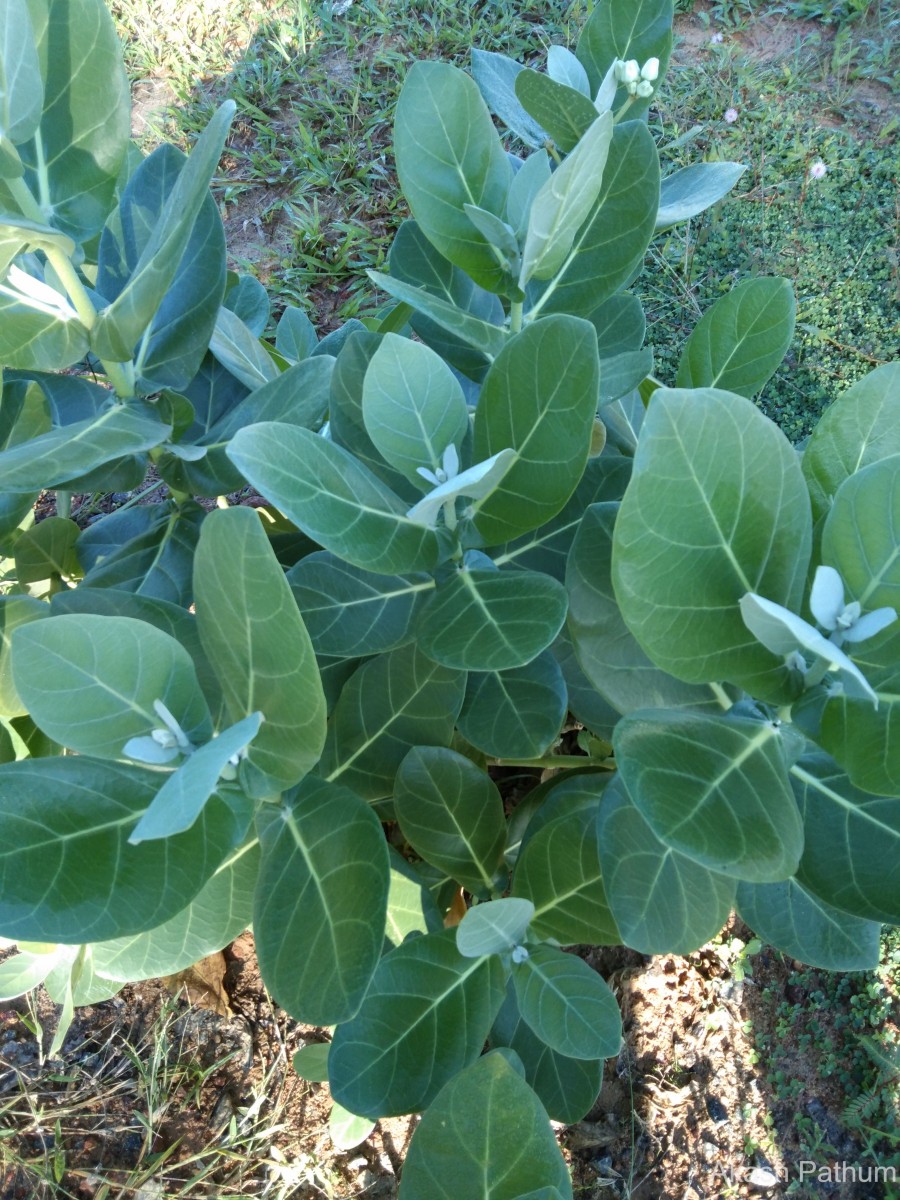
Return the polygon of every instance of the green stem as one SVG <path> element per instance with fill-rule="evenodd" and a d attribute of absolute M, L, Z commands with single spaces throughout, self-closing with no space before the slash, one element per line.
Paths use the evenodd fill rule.
<path fill-rule="evenodd" d="M 528 760 L 522 759 L 491 759 L 491 765 L 508 767 L 512 766 L 545 769 L 553 769 L 569 767 L 593 767 L 605 770 L 616 770 L 615 764 L 609 759 L 601 761 L 582 755 L 549 755 L 541 758 Z"/>
<path fill-rule="evenodd" d="M 613 120 L 616 125 L 624 116 L 637 97 L 629 96 L 620 108 L 615 114 Z"/>
<path fill-rule="evenodd" d="M 510 331 L 514 334 L 521 331 L 523 322 L 524 301 L 512 301 L 510 309 Z"/>
<path fill-rule="evenodd" d="M 56 515 L 65 519 L 70 518 L 72 505 L 72 492 L 64 490 L 58 490 L 56 493 Z"/>
<path fill-rule="evenodd" d="M 57 247 L 46 246 L 45 252 L 50 263 L 64 287 L 75 310 L 84 327 L 89 331 L 93 329 L 97 319 L 97 312 L 71 260 Z M 135 396 L 135 385 L 131 364 L 110 362 L 100 359 L 104 371 L 119 398 L 125 399 Z"/>
<path fill-rule="evenodd" d="M 717 683 L 710 683 L 708 686 L 710 687 L 721 707 L 726 711 L 732 709 L 733 703 L 721 685 Z"/>
<path fill-rule="evenodd" d="M 544 147 L 553 159 L 557 165 L 561 165 L 562 159 L 552 141 L 548 140 L 544 143 Z"/>
<path fill-rule="evenodd" d="M 11 194 L 25 216 L 42 224 L 46 224 L 45 215 L 22 177 L 13 179 L 8 179 L 4 181 Z"/>

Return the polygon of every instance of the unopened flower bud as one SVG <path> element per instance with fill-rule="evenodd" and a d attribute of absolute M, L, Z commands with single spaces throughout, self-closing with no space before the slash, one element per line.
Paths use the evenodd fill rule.
<path fill-rule="evenodd" d="M 640 75 L 643 80 L 653 82 L 658 78 L 660 65 L 658 57 L 651 57 L 644 65 L 641 70 Z"/>
<path fill-rule="evenodd" d="M 637 60 L 626 60 L 622 65 L 621 81 L 625 83 L 637 83 L 641 77 L 640 68 Z"/>
<path fill-rule="evenodd" d="M 644 80 L 635 85 L 635 93 L 638 97 L 647 98 L 651 96 L 654 90 L 653 85 L 651 82 Z"/>

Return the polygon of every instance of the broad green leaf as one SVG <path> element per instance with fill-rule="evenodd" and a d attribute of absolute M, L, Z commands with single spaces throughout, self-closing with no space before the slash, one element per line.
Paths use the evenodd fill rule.
<path fill-rule="evenodd" d="M 412 639 L 418 613 L 435 586 L 431 576 L 424 574 L 393 576 L 375 574 L 350 565 L 326 550 L 305 556 L 287 572 L 287 579 L 317 653 L 345 657 L 357 657 L 380 653 L 399 647 Z"/>
<path fill-rule="evenodd" d="M 612 585 L 613 534 L 619 507 L 617 502 L 590 504 L 585 511 L 569 553 L 566 575 L 569 604 L 567 624 L 579 665 L 594 688 L 622 714 L 643 707 L 690 708 L 720 710 L 720 705 L 712 689 L 705 685 L 685 683 L 655 666 L 644 652 L 624 622 Z"/>
<path fill-rule="evenodd" d="M 802 467 L 811 498 L 814 519 L 817 523 L 827 512 L 841 484 L 854 473 L 871 464 L 900 453 L 900 363 L 892 363 L 877 368 L 840 395 L 825 412 L 811 435 L 803 456 Z"/>
<path fill-rule="evenodd" d="M 567 602 L 564 590 L 554 579 L 532 572 L 481 570 L 463 568 L 439 585 L 420 613 L 417 635 L 424 652 L 440 663 L 463 670 L 503 670 L 525 666 L 554 640 L 565 619 Z"/>
<path fill-rule="evenodd" d="M 367 275 L 378 288 L 400 301 L 408 304 L 448 333 L 468 344 L 489 360 L 497 356 L 508 340 L 508 330 L 456 306 L 455 302 L 445 299 L 431 290 L 373 270 L 368 270 Z"/>
<path fill-rule="evenodd" d="M 21 951 L 0 963 L 0 1003 L 16 998 L 41 985 L 58 963 L 58 953 L 39 953 L 33 954 L 26 951 Z"/>
<path fill-rule="evenodd" d="M 115 759 L 123 758 L 128 739 L 150 735 L 151 731 L 165 727 L 155 706 L 158 701 L 171 713 L 190 743 L 206 742 L 211 734 L 210 715 L 189 654 L 179 643 L 155 627 L 129 617 L 66 614 L 18 627 L 13 644 L 13 674 L 15 686 L 33 719 L 46 735 L 77 753 Z"/>
<path fill-rule="evenodd" d="M 195 495 L 219 496 L 241 488 L 246 481 L 225 452 L 234 434 L 246 426 L 268 421 L 283 422 L 301 427 L 318 428 L 328 408 L 330 385 L 335 362 L 330 356 L 315 356 L 294 365 L 248 394 L 241 387 L 242 397 L 192 443 L 187 446 L 192 451 L 203 448 L 203 457 L 197 461 L 184 461 L 175 457 L 176 446 L 156 460 L 160 473 L 173 488 Z M 192 439 L 196 426 L 184 436 Z"/>
<path fill-rule="evenodd" d="M 101 312 L 91 332 L 91 346 L 98 355 L 117 361 L 129 361 L 137 343 L 149 326 L 163 299 L 177 277 L 180 263 L 190 242 L 195 223 L 208 194 L 208 187 L 222 150 L 236 107 L 234 101 L 228 100 L 219 107 L 181 168 L 125 285 L 109 306 Z"/>
<path fill-rule="evenodd" d="M 693 164 L 675 171 L 661 180 L 659 208 L 656 219 L 656 230 L 660 231 L 682 221 L 688 220 L 709 208 L 727 195 L 747 169 L 746 164 L 713 161 Z"/>
<path fill-rule="evenodd" d="M 8 0 L 0 17 L 0 132 L 13 143 L 21 143 L 31 138 L 40 123 L 44 100 L 43 85 L 28 6 L 25 0 Z"/>
<path fill-rule="evenodd" d="M 833 971 L 872 971 L 877 967 L 880 956 L 880 925 L 839 911 L 805 889 L 793 878 L 780 883 L 764 884 L 739 884 L 736 903 L 741 917 L 765 941 L 793 958 L 817 968 Z"/>
<path fill-rule="evenodd" d="M 464 211 L 474 226 L 499 253 L 505 261 L 507 267 L 513 275 L 519 259 L 519 244 L 514 230 L 506 221 L 482 208 L 469 204 L 464 204 Z"/>
<path fill-rule="evenodd" d="M 527 958 L 513 964 L 512 974 L 519 1010 L 524 1021 L 551 1049 L 564 1056 L 582 1059 L 604 1059 L 618 1055 L 622 1040 L 622 1022 L 616 999 L 602 977 L 580 958 L 547 945 L 529 947 Z"/>
<path fill-rule="evenodd" d="M 44 87 L 43 109 L 40 125 L 29 142 L 16 146 L 26 168 L 25 181 L 35 196 L 45 197 L 56 226 L 80 242 L 96 234 L 103 225 L 112 202 L 119 173 L 129 143 L 130 125 L 129 87 L 116 30 L 105 4 L 72 5 L 62 0 L 37 0 L 28 4 Z"/>
<path fill-rule="evenodd" d="M 602 769 L 585 758 L 585 767 L 568 769 L 560 773 L 555 772 L 527 794 L 526 802 L 517 805 L 509 821 L 506 853 L 507 861 L 515 862 L 521 853 L 535 835 L 560 816 L 572 817 L 577 813 L 586 813 L 594 821 L 599 816 L 602 793 L 615 776 L 611 769 Z"/>
<path fill-rule="evenodd" d="M 406 518 L 407 505 L 348 452 L 308 430 L 277 423 L 263 423 L 237 432 L 227 452 L 242 474 L 313 540 L 361 569 L 388 574 L 433 570 L 442 554 L 438 532 Z"/>
<path fill-rule="evenodd" d="M 226 289 L 224 300 L 226 307 L 238 316 L 256 337 L 262 336 L 271 314 L 271 306 L 265 286 L 253 275 L 228 272 L 226 276 Z M 283 355 L 283 358 L 292 357 Z"/>
<path fill-rule="evenodd" d="M 525 666 L 502 671 L 473 671 L 469 675 L 465 699 L 458 721 L 459 732 L 476 748 L 489 755 L 502 758 L 523 759 L 539 757 L 547 751 L 559 734 L 567 712 L 567 693 L 561 670 L 550 652 L 543 652 Z"/>
<path fill-rule="evenodd" d="M 615 525 L 612 583 L 627 627 L 656 666 L 689 683 L 703 683 L 725 679 L 767 699 L 790 698 L 792 685 L 786 667 L 751 635 L 742 618 L 738 601 L 750 591 L 794 611 L 799 607 L 810 552 L 811 516 L 796 453 L 781 432 L 747 399 L 711 388 L 694 390 L 660 389 L 653 393 L 635 457 L 633 474 Z"/>
<path fill-rule="evenodd" d="M 263 345 L 238 316 L 225 307 L 218 309 L 214 330 L 209 343 L 210 351 L 229 372 L 252 391 L 277 378 L 280 371 Z"/>
<path fill-rule="evenodd" d="M 708 869 L 751 882 L 778 882 L 794 874 L 803 848 L 802 824 L 791 791 L 778 723 L 735 717 L 717 717 L 664 710 L 640 710 L 622 719 L 613 738 L 617 766 L 633 803 L 661 841 Z"/>
<path fill-rule="evenodd" d="M 849 594 L 847 598 L 858 601 L 864 613 L 883 607 L 891 607 L 900 612 L 900 455 L 869 464 L 844 481 L 836 493 L 822 532 L 822 560 L 836 568 Z M 856 646 L 846 646 L 847 652 L 853 654 Z"/>
<path fill-rule="evenodd" d="M 602 877 L 596 831 L 596 806 L 557 817 L 538 832 L 524 848 L 517 862 L 513 878 L 512 894 L 532 900 L 536 909 L 531 931 L 538 937 L 551 938 L 564 945 L 580 943 L 597 944 L 618 944 L 621 940 L 610 911 Z"/>
<path fill-rule="evenodd" d="M 269 808 L 259 815 L 262 854 L 254 908 L 253 926 L 261 972 L 276 1001 L 296 1019 L 320 1026 L 348 1020 L 358 1009 L 381 954 L 384 939 L 389 877 L 387 845 L 379 822 L 372 809 L 348 789 L 310 778 L 279 809 Z"/>
<path fill-rule="evenodd" d="M 543 146 L 549 135 L 525 110 L 516 95 L 515 80 L 525 68 L 514 60 L 500 53 L 484 51 L 473 47 L 471 51 L 472 74 L 486 103 L 494 114 L 526 145 L 537 148 Z"/>
<path fill-rule="evenodd" d="M 88 352 L 89 338 L 87 330 L 65 298 L 13 265 L 0 286 L 0 360 L 6 367 L 53 371 L 62 370 L 80 361 Z"/>
<path fill-rule="evenodd" d="M 371 1119 L 421 1110 L 429 1106 L 442 1086 L 478 1057 L 504 996 L 505 972 L 498 958 L 466 959 L 457 952 L 453 929 L 405 941 L 381 959 L 358 1014 L 336 1030 L 329 1056 L 329 1079 L 335 1101 Z"/>
<path fill-rule="evenodd" d="M 605 3 L 596 7 L 583 27 L 577 43 L 576 53 L 587 72 L 592 93 L 596 93 L 614 59 L 635 60 L 642 66 L 651 56 L 660 59 L 659 76 L 653 87 L 656 92 L 664 78 L 672 47 L 673 0 L 632 0 L 628 3 Z M 652 98 L 636 100 L 629 109 L 629 116 L 635 116 L 645 111 L 652 102 Z M 627 97 L 626 90 L 620 87 L 612 106 L 616 112 Z"/>
<path fill-rule="evenodd" d="M 0 597 L 0 716 L 8 718 L 24 715 L 29 710 L 17 692 L 13 677 L 11 647 L 12 634 L 19 627 L 49 615 L 49 608 L 45 603 L 26 595 L 9 595 Z"/>
<path fill-rule="evenodd" d="M 760 391 L 780 364 L 793 338 L 796 306 L 792 287 L 786 279 L 755 277 L 741 282 L 712 306 L 695 327 L 684 346 L 678 368 L 677 383 L 678 388 L 720 388 L 750 398 Z"/>
<path fill-rule="evenodd" d="M 150 313 L 141 339 L 128 356 L 135 357 L 141 392 L 153 392 L 165 387 L 181 390 L 196 376 L 212 335 L 225 288 L 225 255 L 224 232 L 216 203 L 208 191 L 200 206 L 169 287 Z M 110 302 L 115 300 L 128 285 L 187 160 L 175 146 L 164 144 L 143 160 L 128 181 L 119 205 L 108 221 L 100 241 L 96 289 Z"/>
<path fill-rule="evenodd" d="M 449 368 L 436 353 L 425 346 L 394 334 L 386 334 L 371 360 L 365 378 L 362 400 L 363 415 L 367 432 L 381 455 L 422 491 L 429 486 L 419 473 L 421 467 L 436 473 L 441 470 L 444 451 L 452 444 L 458 452 L 469 427 L 468 413 L 461 387 Z"/>
<path fill-rule="evenodd" d="M 292 1062 L 295 1071 L 301 1078 L 310 1082 L 328 1082 L 327 1066 L 330 1047 L 330 1043 L 316 1043 L 308 1043 L 295 1052 Z"/>
<path fill-rule="evenodd" d="M 518 954 L 522 954 L 521 944 L 525 939 L 529 923 L 534 914 L 534 906 L 531 901 L 512 897 L 503 897 L 470 908 L 456 929 L 457 948 L 464 957 L 475 958 L 492 954 L 504 954 L 519 947 Z"/>
<path fill-rule="evenodd" d="M 569 500 L 556 516 L 535 530 L 505 545 L 493 558 L 499 567 L 511 562 L 520 567 L 545 573 L 562 582 L 566 580 L 567 560 L 573 540 L 587 510 L 594 503 L 621 499 L 631 474 L 632 460 L 623 455 L 609 453 L 589 459 L 582 478 Z"/>
<path fill-rule="evenodd" d="M 400 186 L 422 231 L 445 258 L 465 270 L 476 283 L 490 291 L 500 291 L 506 276 L 496 254 L 466 216 L 463 207 L 467 202 L 502 216 L 512 172 L 499 137 L 476 84 L 458 68 L 439 62 L 416 62 L 409 71 L 397 104 L 394 127 L 394 146 Z"/>
<path fill-rule="evenodd" d="M 160 925 L 143 933 L 93 944 L 91 948 L 94 970 L 103 977 L 121 982 L 130 982 L 175 974 L 228 945 L 251 924 L 253 896 L 259 865 L 259 848 L 255 838 L 230 853 L 189 904 Z"/>
<path fill-rule="evenodd" d="M 818 741 L 846 771 L 855 786 L 878 796 L 900 797 L 900 753 L 897 748 L 897 736 L 900 729 L 900 680 L 895 672 L 894 679 L 874 687 L 875 703 L 868 699 L 858 699 L 843 695 L 829 699 L 824 709 Z"/>
<path fill-rule="evenodd" d="M 900 800 L 873 795 L 856 788 L 846 773 L 827 755 L 817 751 L 800 759 L 791 769 L 791 782 L 803 816 L 805 844 L 800 866 L 796 874 L 797 882 L 813 895 L 840 910 L 868 920 L 900 924 Z"/>
<path fill-rule="evenodd" d="M 86 572 L 81 586 L 89 588 L 117 588 L 142 596 L 186 607 L 193 602 L 192 568 L 200 528 L 206 515 L 199 505 L 191 502 L 174 506 L 165 503 L 142 506 L 112 514 L 82 532 L 76 547 Z"/>
<path fill-rule="evenodd" d="M 600 856 L 609 904 L 625 944 L 645 954 L 690 954 L 710 940 L 724 927 L 734 902 L 735 881 L 708 870 L 660 841 L 627 795 L 618 776 L 604 791 L 598 829 Z"/>
<path fill-rule="evenodd" d="M 319 343 L 313 323 L 302 309 L 289 305 L 284 310 L 276 328 L 275 345 L 277 351 L 290 360 L 298 362 L 307 358 Z"/>
<path fill-rule="evenodd" d="M 489 358 L 479 349 L 483 342 L 486 352 L 496 343 L 492 355 L 499 352 L 505 339 L 503 309 L 498 297 L 480 288 L 460 269 L 442 257 L 426 238 L 415 221 L 407 220 L 402 223 L 395 236 L 389 253 L 390 275 L 397 282 L 416 289 L 416 311 L 410 319 L 411 326 L 425 344 L 436 350 L 447 363 L 473 379 L 480 378 L 489 364 Z M 427 298 L 423 301 L 423 292 L 443 306 L 437 319 L 426 314 Z M 466 334 L 454 327 L 461 319 L 466 328 Z M 474 323 L 465 323 L 469 317 Z"/>
<path fill-rule="evenodd" d="M 598 347 L 602 360 L 640 349 L 643 343 L 646 330 L 646 320 L 641 302 L 637 296 L 619 292 L 610 297 L 586 315 L 597 331 Z"/>
<path fill-rule="evenodd" d="M 640 350 L 627 351 L 609 358 L 601 358 L 601 367 L 600 404 L 603 406 L 629 395 L 643 383 L 652 374 L 654 362 L 652 349 L 648 347 Z M 606 432 L 604 427 L 600 432 Z"/>
<path fill-rule="evenodd" d="M 621 714 L 594 688 L 579 664 L 570 638 L 564 629 L 550 649 L 562 671 L 568 695 L 568 707 L 573 716 L 592 733 L 611 743 L 612 731 Z"/>
<path fill-rule="evenodd" d="M 403 835 L 418 855 L 476 894 L 490 893 L 496 884 L 497 873 L 502 861 L 506 827 L 503 805 L 498 789 L 488 775 L 466 757 L 443 747 L 417 746 L 406 755 L 397 772 L 393 795 L 396 815 Z"/>
<path fill-rule="evenodd" d="M 29 584 L 57 578 L 68 578 L 81 572 L 74 546 L 81 531 L 74 521 L 60 517 L 47 517 L 17 539 L 15 547 L 16 576 L 20 584 Z"/>
<path fill-rule="evenodd" d="M 532 277 L 543 280 L 552 278 L 570 253 L 578 230 L 590 213 L 602 186 L 603 174 L 613 134 L 612 114 L 606 113 L 598 118 L 595 113 L 592 123 L 572 151 L 544 184 L 532 202 L 523 252 L 519 285 L 522 289 Z"/>
<path fill-rule="evenodd" d="M 359 1145 L 367 1139 L 375 1127 L 375 1122 L 365 1117 L 360 1117 L 337 1104 L 333 1104 L 329 1117 L 328 1125 L 330 1138 L 338 1151 L 348 1151 Z"/>
<path fill-rule="evenodd" d="M 341 350 L 332 377 L 329 400 L 327 434 L 329 440 L 350 453 L 362 466 L 370 471 L 398 498 L 413 504 L 421 494 L 420 487 L 412 485 L 407 477 L 390 465 L 376 447 L 366 428 L 363 410 L 363 399 L 366 377 L 372 360 L 383 341 L 384 335 L 365 331 L 355 333 Z"/>
<path fill-rule="evenodd" d="M 0 452 L 0 477 L 5 491 L 29 493 L 38 488 L 56 487 L 86 472 L 102 466 L 114 458 L 151 449 L 165 441 L 171 431 L 171 426 L 164 424 L 147 407 L 115 405 L 99 416 L 53 429 L 25 443 Z"/>
<path fill-rule="evenodd" d="M 375 658 L 360 667 L 345 686 L 330 721 L 320 769 L 327 779 L 347 784 L 369 801 L 391 796 L 398 767 L 412 746 L 448 744 L 464 697 L 465 674 L 438 664 L 424 655 L 414 643 Z"/>
<path fill-rule="evenodd" d="M 220 679 L 233 722 L 260 711 L 265 719 L 239 768 L 239 779 L 252 796 L 261 797 L 293 786 L 315 765 L 321 752 L 325 734 L 325 703 L 312 645 L 287 583 L 255 510 L 239 507 L 212 512 L 203 523 L 195 560 L 194 589 L 199 633 L 207 654 Z"/>
<path fill-rule="evenodd" d="M 511 340 L 492 365 L 484 381 L 475 417 L 473 455 L 480 462 L 509 447 L 518 457 L 495 491 L 474 505 L 473 521 L 486 544 L 494 545 L 516 537 L 548 521 L 561 510 L 582 477 L 590 448 L 591 431 L 599 394 L 599 362 L 594 331 L 588 323 L 571 316 L 555 316 L 533 323 Z"/>
<path fill-rule="evenodd" d="M 542 1105 L 519 1073 L 499 1051 L 479 1059 L 442 1089 L 416 1129 L 404 1165 L 399 1200 L 498 1200 L 517 1200 L 538 1188 L 537 1196 L 572 1200 L 571 1179 Z"/>
<path fill-rule="evenodd" d="M 528 156 L 513 178 L 507 198 L 506 219 L 514 229 L 520 242 L 524 242 L 528 227 L 530 213 L 534 199 L 551 177 L 550 158 L 545 150 L 540 149 Z"/>
<path fill-rule="evenodd" d="M 610 146 L 600 192 L 587 218 L 577 233 L 573 246 L 562 267 L 532 308 L 532 314 L 562 312 L 589 318 L 605 302 L 626 285 L 641 265 L 654 231 L 659 199 L 659 159 L 655 143 L 644 122 L 630 121 L 616 126 Z"/>
<path fill-rule="evenodd" d="M 442 919 L 434 899 L 422 875 L 395 850 L 389 846 L 390 866 L 390 880 L 388 896 L 385 949 L 399 945 L 411 934 L 439 931 L 443 926 Z"/>
<path fill-rule="evenodd" d="M 517 1006 L 514 985 L 510 979 L 506 998 L 492 1028 L 489 1039 L 492 1047 L 506 1046 L 519 1056 L 524 1068 L 526 1081 L 535 1092 L 551 1119 L 571 1124 L 584 1118 L 593 1106 L 600 1090 L 603 1076 L 603 1060 L 585 1061 L 558 1054 L 536 1035 L 522 1018 Z"/>
<path fill-rule="evenodd" d="M 76 943 L 127 936 L 161 925 L 189 905 L 240 839 L 247 824 L 215 797 L 191 830 L 174 838 L 129 847 L 127 837 L 159 789 L 159 772 L 80 756 L 33 759 L 0 767 L 0 928 L 11 938 Z"/>
<path fill-rule="evenodd" d="M 547 72 L 550 77 L 558 82 L 564 83 L 584 95 L 590 97 L 591 91 L 586 71 L 577 58 L 570 50 L 560 45 L 552 45 L 548 48 L 547 57 Z"/>
<path fill-rule="evenodd" d="M 525 69 L 516 75 L 514 85 L 516 98 L 532 119 L 545 129 L 563 152 L 567 154 L 575 149 L 580 139 L 597 119 L 597 111 L 592 102 L 588 97 L 565 83 L 556 81 L 549 76 L 531 69 Z"/>
<path fill-rule="evenodd" d="M 256 712 L 223 731 L 212 740 L 196 750 L 167 778 L 150 807 L 138 823 L 129 839 L 130 844 L 137 844 L 142 841 L 168 837 L 189 829 L 195 822 L 207 801 L 217 788 L 224 771 L 231 764 L 236 765 L 239 757 L 259 731 L 262 713 Z"/>

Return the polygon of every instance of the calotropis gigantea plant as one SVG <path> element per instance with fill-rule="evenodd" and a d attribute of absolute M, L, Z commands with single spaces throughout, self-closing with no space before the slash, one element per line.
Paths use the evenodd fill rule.
<path fill-rule="evenodd" d="M 0 530 L 6 572 L 0 619 L 0 932 L 21 947 L 0 969 L 0 996 L 45 982 L 66 1009 L 113 994 L 124 981 L 178 971 L 253 924 L 263 977 L 279 1003 L 301 1021 L 336 1027 L 329 1046 L 301 1050 L 297 1070 L 331 1084 L 336 1140 L 354 1145 L 380 1116 L 424 1110 L 403 1171 L 402 1199 L 572 1197 L 571 1184 L 547 1119 L 576 1121 L 591 1108 L 622 1033 L 614 995 L 568 946 L 624 943 L 646 953 L 691 951 L 718 932 L 733 909 L 774 946 L 821 967 L 862 970 L 876 963 L 880 924 L 900 921 L 900 762 L 896 750 L 900 369 L 883 365 L 829 408 L 801 455 L 753 404 L 792 340 L 794 300 L 782 281 L 746 280 L 704 315 L 686 344 L 672 389 L 654 379 L 639 300 L 628 292 L 654 232 L 721 199 L 741 168 L 703 163 L 660 179 L 659 153 L 644 118 L 669 61 L 672 5 L 661 0 L 598 3 L 573 53 L 553 46 L 544 72 L 476 51 L 472 75 L 438 62 L 414 65 L 401 94 L 394 131 L 399 177 L 411 210 L 375 283 L 396 302 L 376 321 L 352 323 L 320 342 L 300 312 L 288 308 L 267 343 L 268 301 L 258 284 L 227 275 L 221 226 L 207 190 L 231 117 L 225 105 L 187 158 L 168 146 L 145 158 L 128 142 L 127 95 L 114 35 L 100 0 L 14 0 L 0 38 L 0 186 L 2 247 Z M 71 491 L 138 484 L 150 458 L 173 493 L 167 504 L 127 507 L 82 531 L 66 514 Z M 509 813 L 489 767 L 497 761 L 556 769 Z M 192 497 L 224 495 L 249 481 L 271 502 L 265 513 L 226 505 L 208 516 Z M 55 488 L 58 515 L 31 525 L 34 498 Z M 558 748 L 567 713 L 581 726 L 579 755 Z M 527 151 L 507 153 L 488 107 Z"/>

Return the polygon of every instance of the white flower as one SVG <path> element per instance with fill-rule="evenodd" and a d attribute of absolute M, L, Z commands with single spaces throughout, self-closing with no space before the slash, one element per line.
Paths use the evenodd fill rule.
<path fill-rule="evenodd" d="M 442 458 L 442 466 L 433 471 L 429 468 L 421 467 L 417 468 L 417 473 L 429 482 L 436 486 L 444 483 L 457 476 L 459 469 L 459 459 L 456 447 L 452 442 L 444 450 Z"/>
<path fill-rule="evenodd" d="M 622 60 L 617 60 L 616 71 L 616 76 L 620 83 L 637 83 L 641 77 L 640 67 L 636 59 L 626 61 Z"/>
<path fill-rule="evenodd" d="M 724 114 L 724 119 L 726 123 L 731 124 L 737 121 L 739 113 L 734 107 L 729 107 Z"/>
<path fill-rule="evenodd" d="M 635 95 L 641 98 L 647 98 L 653 95 L 653 84 L 648 81 L 642 81 L 635 86 Z"/>
<path fill-rule="evenodd" d="M 831 633 L 830 641 L 839 646 L 843 642 L 855 643 L 871 638 L 896 620 L 897 614 L 892 607 L 882 607 L 863 616 L 858 600 L 845 605 L 844 585 L 838 572 L 832 567 L 821 565 L 817 569 L 810 597 L 810 608 L 818 624 Z"/>
<path fill-rule="evenodd" d="M 824 162 L 817 160 L 816 162 L 812 163 L 809 169 L 809 174 L 811 178 L 817 180 L 823 178 L 827 172 L 827 168 Z"/>
<path fill-rule="evenodd" d="M 658 57 L 652 57 L 645 62 L 641 69 L 640 74 L 642 80 L 652 82 L 657 80 L 659 73 L 660 63 Z"/>

